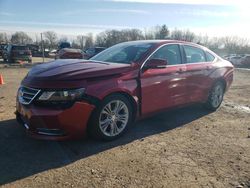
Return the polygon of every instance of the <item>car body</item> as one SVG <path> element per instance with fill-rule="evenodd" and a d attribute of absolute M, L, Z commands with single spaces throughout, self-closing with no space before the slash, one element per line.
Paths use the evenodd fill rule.
<path fill-rule="evenodd" d="M 236 66 L 241 65 L 242 57 L 243 56 L 233 56 L 229 58 L 228 57 L 228 61 L 229 61 L 234 65 Z"/>
<path fill-rule="evenodd" d="M 68 48 L 63 48 L 62 50 L 61 48 L 55 56 L 55 59 L 81 59 L 83 58 L 83 54 L 82 50 L 78 49 Z"/>
<path fill-rule="evenodd" d="M 60 42 L 58 45 L 58 50 L 65 48 L 71 48 L 71 44 L 68 42 Z"/>
<path fill-rule="evenodd" d="M 7 44 L 0 44 L 0 57 L 4 56 L 3 55 L 3 52 L 5 47 Z"/>
<path fill-rule="evenodd" d="M 4 61 L 8 62 L 9 63 L 14 63 L 18 61 L 26 61 L 30 63 L 32 63 L 32 56 L 31 52 L 27 46 L 25 45 L 9 44 L 5 46 L 3 53 L 3 57 Z"/>
<path fill-rule="evenodd" d="M 106 49 L 105 47 L 90 47 L 92 48 L 88 48 L 88 49 L 84 51 L 84 57 L 82 58 L 86 59 L 89 59 L 94 56 L 101 52 L 102 51 Z"/>
<path fill-rule="evenodd" d="M 39 65 L 33 67 L 21 83 L 17 96 L 17 111 L 16 109 L 17 120 L 26 127 L 28 133 L 36 138 L 56 140 L 62 140 L 70 138 L 78 138 L 83 136 L 88 132 L 92 136 L 98 139 L 110 140 L 115 139 L 123 134 L 134 120 L 147 117 L 164 110 L 183 106 L 194 103 L 204 103 L 206 107 L 212 110 L 216 110 L 220 105 L 223 99 L 223 94 L 229 87 L 233 80 L 233 65 L 228 61 L 224 60 L 208 49 L 197 44 L 179 41 L 167 40 L 146 40 L 121 43 L 105 50 L 89 60 L 57 60 L 53 62 Z"/>
<path fill-rule="evenodd" d="M 241 66 L 246 67 L 250 67 L 250 55 L 245 55 L 241 60 Z"/>
<path fill-rule="evenodd" d="M 58 52 L 58 50 L 54 49 L 55 50 L 51 50 L 48 54 L 49 57 L 51 58 L 55 58 Z"/>
<path fill-rule="evenodd" d="M 31 52 L 33 57 L 36 56 L 34 57 L 39 56 L 39 52 L 40 54 L 39 49 L 39 45 L 31 44 L 27 44 L 27 46 Z"/>

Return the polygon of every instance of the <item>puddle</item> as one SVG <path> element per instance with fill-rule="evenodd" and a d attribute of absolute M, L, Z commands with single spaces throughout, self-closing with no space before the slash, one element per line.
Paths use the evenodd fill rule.
<path fill-rule="evenodd" d="M 242 105 L 239 105 L 231 103 L 225 103 L 224 105 L 225 107 L 229 107 L 229 108 L 237 110 L 242 112 L 249 113 L 250 113 L 250 107 Z"/>

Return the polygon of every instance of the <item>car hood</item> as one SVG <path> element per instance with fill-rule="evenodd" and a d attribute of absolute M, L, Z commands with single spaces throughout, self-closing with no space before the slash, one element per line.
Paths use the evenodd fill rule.
<path fill-rule="evenodd" d="M 38 65 L 32 68 L 24 79 L 22 83 L 24 85 L 28 85 L 34 87 L 39 86 L 40 88 L 41 82 L 49 86 L 51 82 L 55 83 L 56 82 L 65 83 L 70 81 L 71 82 L 78 80 L 86 80 L 91 78 L 95 78 L 116 75 L 123 74 L 135 68 L 129 64 L 110 63 L 85 60 L 79 60 L 70 59 L 64 60 L 60 59 L 55 61 Z M 40 83 L 37 85 L 34 83 Z"/>

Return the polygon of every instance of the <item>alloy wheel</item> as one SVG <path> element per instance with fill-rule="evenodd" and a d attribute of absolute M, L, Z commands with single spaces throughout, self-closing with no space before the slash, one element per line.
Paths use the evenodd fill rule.
<path fill-rule="evenodd" d="M 127 126 L 129 118 L 129 111 L 127 106 L 123 101 L 119 100 L 113 100 L 106 104 L 101 111 L 99 119 L 99 125 L 100 129 L 104 135 L 111 137 L 119 135 L 125 128 Z"/>
<path fill-rule="evenodd" d="M 217 108 L 221 103 L 223 99 L 223 94 L 224 92 L 221 84 L 219 84 L 215 86 L 212 91 L 211 96 L 211 103 L 214 108 Z"/>

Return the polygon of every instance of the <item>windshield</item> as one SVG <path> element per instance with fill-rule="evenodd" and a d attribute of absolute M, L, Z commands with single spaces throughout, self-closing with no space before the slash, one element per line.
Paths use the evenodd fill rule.
<path fill-rule="evenodd" d="M 121 43 L 107 49 L 98 54 L 90 59 L 91 60 L 108 62 L 117 63 L 129 64 L 138 60 L 151 48 L 153 44 L 151 43 Z"/>
<path fill-rule="evenodd" d="M 13 46 L 12 49 L 15 50 L 27 50 L 30 49 L 26 46 Z"/>

